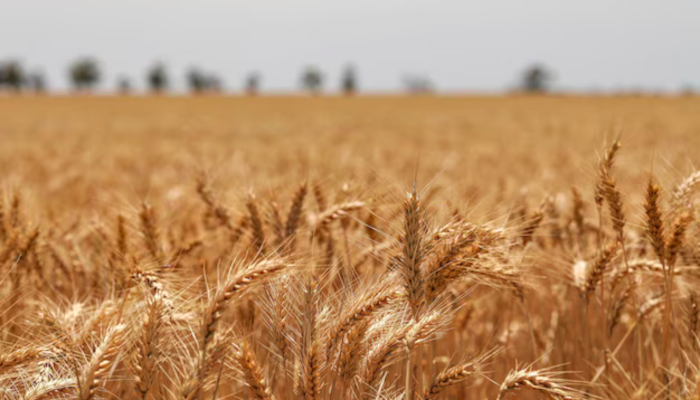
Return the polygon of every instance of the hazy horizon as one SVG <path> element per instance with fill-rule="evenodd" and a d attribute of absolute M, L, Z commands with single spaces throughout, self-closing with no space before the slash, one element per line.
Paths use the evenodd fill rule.
<path fill-rule="evenodd" d="M 159 60 L 167 64 L 175 90 L 183 90 L 185 71 L 193 65 L 221 76 L 227 90 L 240 90 L 245 76 L 253 70 L 262 74 L 262 90 L 279 91 L 296 90 L 300 71 L 307 65 L 319 67 L 326 75 L 326 90 L 337 90 L 341 70 L 349 63 L 357 67 L 362 91 L 385 92 L 401 89 L 401 78 L 407 75 L 428 75 L 440 91 L 498 92 L 514 87 L 521 70 L 532 63 L 543 63 L 555 72 L 554 88 L 568 90 L 601 90 L 634 89 L 674 91 L 687 86 L 700 88 L 700 26 L 696 22 L 700 3 L 689 1 L 618 0 L 613 3 L 600 0 L 573 3 L 548 0 L 524 2 L 500 0 L 476 4 L 453 0 L 439 2 L 386 0 L 382 1 L 326 2 L 319 0 L 301 0 L 293 2 L 205 0 L 201 1 L 127 0 L 109 3 L 80 0 L 27 0 L 3 4 L 4 19 L 0 27 L 0 60 L 20 59 L 28 70 L 41 70 L 47 77 L 51 91 L 67 89 L 66 69 L 76 57 L 92 56 L 99 60 L 103 73 L 100 88 L 113 89 L 119 76 L 130 77 L 136 88 L 143 88 L 145 70 Z"/>

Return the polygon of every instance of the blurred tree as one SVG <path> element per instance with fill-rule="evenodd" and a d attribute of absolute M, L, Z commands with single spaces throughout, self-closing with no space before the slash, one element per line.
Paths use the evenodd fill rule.
<path fill-rule="evenodd" d="M 132 91 L 132 85 L 130 80 L 126 77 L 120 77 L 117 82 L 117 90 L 119 94 L 123 95 L 127 95 L 131 93 Z"/>
<path fill-rule="evenodd" d="M 538 64 L 535 64 L 527 68 L 526 68 L 522 75 L 521 90 L 525 92 L 538 93 L 548 92 L 550 90 L 550 86 L 553 75 L 549 69 L 542 65 Z"/>
<path fill-rule="evenodd" d="M 323 75 L 317 68 L 313 67 L 308 67 L 301 73 L 300 81 L 302 88 L 311 94 L 316 95 L 320 94 L 323 84 Z"/>
<path fill-rule="evenodd" d="M 191 68 L 187 74 L 187 81 L 191 93 L 196 94 L 200 94 L 208 92 L 213 93 L 220 93 L 223 89 L 223 82 L 216 74 L 203 72 L 203 71 L 197 68 Z"/>
<path fill-rule="evenodd" d="M 246 94 L 250 96 L 254 96 L 259 93 L 260 85 L 260 79 L 261 81 L 260 75 L 256 72 L 252 72 L 246 77 L 245 84 L 245 88 Z"/>
<path fill-rule="evenodd" d="M 40 71 L 36 71 L 27 77 L 27 82 L 30 90 L 37 94 L 41 94 L 46 92 L 47 88 L 46 81 L 44 77 L 43 73 L 39 72 Z"/>
<path fill-rule="evenodd" d="M 220 93 L 223 89 L 223 84 L 220 78 L 215 74 L 211 73 L 206 76 L 206 85 L 205 89 L 210 92 L 215 93 Z"/>
<path fill-rule="evenodd" d="M 403 78 L 403 85 L 406 92 L 410 94 L 426 94 L 434 92 L 434 86 L 430 78 L 426 76 L 420 75 L 410 75 Z"/>
<path fill-rule="evenodd" d="M 11 60 L 0 63 L 0 88 L 5 88 L 16 93 L 22 90 L 26 82 L 26 77 L 23 66 L 17 61 Z"/>
<path fill-rule="evenodd" d="M 682 86 L 680 90 L 680 95 L 683 96 L 693 96 L 696 94 L 696 90 L 695 89 L 692 85 L 687 84 L 683 86 Z"/>
<path fill-rule="evenodd" d="M 346 95 L 353 95 L 357 93 L 358 87 L 358 82 L 357 73 L 355 67 L 350 65 L 345 68 L 341 80 L 341 88 L 342 92 Z"/>
<path fill-rule="evenodd" d="M 94 59 L 85 57 L 76 61 L 69 67 L 69 77 L 75 91 L 91 91 L 100 79 L 100 70 L 98 64 Z"/>
<path fill-rule="evenodd" d="M 205 74 L 196 68 L 191 68 L 187 74 L 187 80 L 189 88 L 191 93 L 198 94 L 202 93 L 207 90 L 207 78 Z"/>
<path fill-rule="evenodd" d="M 169 85 L 169 81 L 167 71 L 164 63 L 158 62 L 148 71 L 146 76 L 147 84 L 150 90 L 154 93 L 159 94 L 167 91 Z"/>

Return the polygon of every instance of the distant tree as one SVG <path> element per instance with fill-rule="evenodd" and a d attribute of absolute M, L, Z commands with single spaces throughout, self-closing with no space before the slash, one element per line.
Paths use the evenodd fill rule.
<path fill-rule="evenodd" d="M 47 88 L 46 81 L 43 74 L 37 71 L 29 75 L 27 79 L 27 83 L 30 90 L 37 94 L 41 94 L 46 92 Z"/>
<path fill-rule="evenodd" d="M 148 72 L 146 76 L 147 84 L 150 90 L 151 91 L 158 94 L 167 91 L 169 84 L 168 74 L 166 68 L 164 64 L 159 62 L 152 66 Z"/>
<path fill-rule="evenodd" d="M 218 93 L 222 92 L 223 88 L 223 83 L 221 79 L 215 74 L 211 73 L 206 76 L 206 90 L 213 93 Z"/>
<path fill-rule="evenodd" d="M 195 94 L 200 94 L 206 91 L 208 86 L 207 77 L 203 72 L 196 68 L 191 68 L 187 74 L 187 80 L 190 91 Z"/>
<path fill-rule="evenodd" d="M 99 66 L 95 60 L 91 58 L 83 58 L 74 62 L 69 69 L 69 77 L 75 91 L 91 91 L 101 78 Z"/>
<path fill-rule="evenodd" d="M 538 64 L 535 64 L 525 69 L 521 78 L 521 90 L 525 92 L 534 93 L 542 93 L 547 92 L 551 89 L 550 87 L 553 76 L 549 69 L 542 65 Z"/>
<path fill-rule="evenodd" d="M 208 92 L 211 93 L 220 93 L 223 89 L 223 82 L 216 74 L 203 72 L 203 71 L 197 68 L 191 68 L 187 74 L 186 78 L 191 93 L 200 94 Z"/>
<path fill-rule="evenodd" d="M 130 80 L 126 77 L 120 77 L 117 82 L 117 90 L 119 94 L 123 95 L 127 95 L 131 93 L 132 91 L 132 85 Z"/>
<path fill-rule="evenodd" d="M 426 76 L 420 75 L 410 75 L 403 78 L 403 83 L 404 89 L 407 93 L 412 94 L 426 94 L 434 92 L 434 85 L 430 78 Z"/>
<path fill-rule="evenodd" d="M 259 74 L 255 72 L 249 74 L 246 78 L 245 83 L 245 90 L 246 94 L 250 96 L 254 96 L 259 93 L 260 85 L 260 81 L 261 79 Z"/>
<path fill-rule="evenodd" d="M 358 79 L 356 70 L 354 66 L 350 65 L 345 68 L 341 80 L 341 88 L 342 92 L 346 95 L 354 95 L 358 90 Z"/>
<path fill-rule="evenodd" d="M 696 90 L 695 89 L 692 85 L 687 84 L 680 88 L 680 95 L 683 96 L 693 96 L 696 94 Z"/>
<path fill-rule="evenodd" d="M 317 95 L 321 92 L 323 85 L 323 76 L 321 72 L 317 68 L 313 67 L 308 67 L 301 73 L 300 81 L 302 88 L 311 94 Z"/>
<path fill-rule="evenodd" d="M 0 89 L 6 88 L 11 91 L 16 92 L 20 92 L 26 83 L 26 77 L 23 66 L 17 61 L 11 60 L 0 63 Z"/>

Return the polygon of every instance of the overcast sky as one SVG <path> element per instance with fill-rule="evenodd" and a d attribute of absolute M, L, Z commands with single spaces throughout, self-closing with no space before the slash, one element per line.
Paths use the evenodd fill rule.
<path fill-rule="evenodd" d="M 228 88 L 239 89 L 247 72 L 260 71 L 264 89 L 286 90 L 297 88 L 299 71 L 308 64 L 325 70 L 329 85 L 335 90 L 342 67 L 349 62 L 357 65 L 362 89 L 376 91 L 400 89 L 402 76 L 409 74 L 428 75 L 442 90 L 499 91 L 515 85 L 519 71 L 529 63 L 540 62 L 554 69 L 558 88 L 589 89 L 638 88 L 676 90 L 688 84 L 700 88 L 700 0 L 474 0 L 345 0 L 111 0 L 0 0 L 0 59 L 19 58 L 29 67 L 46 72 L 51 89 L 66 88 L 66 66 L 76 57 L 87 54 L 99 58 L 104 71 L 103 88 L 113 88 L 118 75 L 127 75 L 142 87 L 144 70 L 156 60 L 165 61 L 180 87 L 186 68 L 196 65 L 220 74 Z"/>

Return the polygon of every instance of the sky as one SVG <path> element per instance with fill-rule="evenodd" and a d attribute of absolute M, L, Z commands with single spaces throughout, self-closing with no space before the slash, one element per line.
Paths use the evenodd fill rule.
<path fill-rule="evenodd" d="M 285 91 L 297 89 L 300 71 L 309 64 L 324 70 L 328 90 L 336 90 L 344 65 L 356 65 L 362 90 L 376 92 L 400 90 L 405 75 L 428 76 L 440 91 L 500 92 L 516 86 L 521 70 L 534 63 L 542 63 L 555 72 L 555 87 L 564 90 L 599 90 L 638 89 L 675 91 L 687 86 L 700 88 L 700 0 L 484 0 L 480 1 L 448 0 L 141 0 L 0 0 L 0 59 L 20 59 L 27 68 L 44 72 L 53 91 L 67 89 L 66 67 L 79 56 L 97 57 L 103 70 L 102 90 L 113 89 L 119 76 L 130 77 L 136 87 L 144 86 L 144 71 L 157 61 L 165 61 L 177 89 L 184 89 L 184 73 L 193 65 L 220 75 L 228 89 L 240 91 L 245 76 L 253 70 L 261 73 L 263 90 Z"/>

